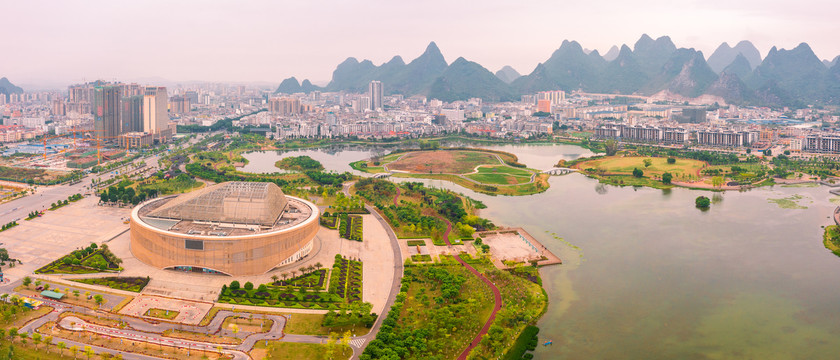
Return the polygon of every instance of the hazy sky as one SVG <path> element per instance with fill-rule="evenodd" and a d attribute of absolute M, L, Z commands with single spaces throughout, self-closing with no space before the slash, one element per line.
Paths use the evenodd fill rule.
<path fill-rule="evenodd" d="M 564 39 L 577 40 L 582 46 L 605 53 L 610 46 L 625 43 L 631 46 L 644 32 L 654 38 L 668 34 L 678 47 L 695 47 L 708 57 L 723 40 L 733 45 L 744 38 L 753 41 L 764 57 L 771 46 L 790 48 L 807 41 L 821 59 L 831 59 L 840 53 L 840 20 L 840 5 L 834 0 L 716 0 L 694 1 L 651 0 L 457 1 L 423 0 L 327 1 L 323 0 L 271 1 L 149 1 L 80 1 L 0 0 L 0 20 L 4 35 L 0 45 L 0 75 L 18 84 L 45 87 L 97 79 L 150 82 L 154 77 L 177 81 L 260 81 L 278 83 L 286 77 L 308 78 L 317 83 L 328 81 L 335 66 L 349 56 L 371 60 L 378 65 L 399 54 L 407 62 L 419 55 L 430 41 L 436 41 L 448 63 L 462 56 L 495 71 L 508 64 L 523 74 L 531 72 L 538 62 L 545 61 Z"/>

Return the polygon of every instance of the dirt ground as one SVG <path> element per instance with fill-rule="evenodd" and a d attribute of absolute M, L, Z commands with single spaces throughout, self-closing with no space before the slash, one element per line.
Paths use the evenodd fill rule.
<path fill-rule="evenodd" d="M 436 151 L 421 151 L 409 153 L 405 155 L 397 161 L 387 164 L 388 168 L 392 170 L 406 171 L 414 173 L 428 173 L 463 174 L 472 172 L 479 165 L 495 165 L 500 163 L 496 156 L 492 154 L 475 151 L 449 151 L 440 150 Z"/>

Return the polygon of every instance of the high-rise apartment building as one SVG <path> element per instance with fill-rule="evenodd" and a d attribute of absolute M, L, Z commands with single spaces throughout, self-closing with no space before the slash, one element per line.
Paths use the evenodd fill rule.
<path fill-rule="evenodd" d="M 301 104 L 299 99 L 287 97 L 281 98 L 273 98 L 269 99 L 269 110 L 272 114 L 283 115 L 293 115 L 301 113 Z"/>
<path fill-rule="evenodd" d="M 169 130 L 169 118 L 167 110 L 167 105 L 168 101 L 167 90 L 165 87 L 146 87 L 143 103 L 143 131 L 154 134 L 155 139 L 159 139 L 162 142 L 169 138 L 171 134 Z"/>
<path fill-rule="evenodd" d="M 123 96 L 121 100 L 120 109 L 120 116 L 122 127 L 121 133 L 132 132 L 143 132 L 143 123 L 144 119 L 143 114 L 143 104 L 144 96 L 140 95 L 135 95 L 133 96 Z"/>
<path fill-rule="evenodd" d="M 383 86 L 381 82 L 374 80 L 369 83 L 370 108 L 368 109 L 373 110 L 382 109 L 383 103 Z"/>
<path fill-rule="evenodd" d="M 120 110 L 120 87 L 108 85 L 106 86 L 96 86 L 94 90 L 93 103 L 94 127 L 97 137 L 110 138 L 116 138 L 121 132 L 121 125 L 119 116 Z"/>
<path fill-rule="evenodd" d="M 171 97 L 169 102 L 170 112 L 174 114 L 182 114 L 189 113 L 191 109 L 191 103 L 189 98 L 181 95 L 178 95 Z"/>

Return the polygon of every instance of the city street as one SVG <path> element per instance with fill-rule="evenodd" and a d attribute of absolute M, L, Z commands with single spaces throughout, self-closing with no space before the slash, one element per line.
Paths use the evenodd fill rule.
<path fill-rule="evenodd" d="M 83 194 L 90 191 L 90 187 L 92 179 L 97 178 L 104 181 L 118 175 L 111 171 L 104 174 L 90 174 L 83 178 L 79 183 L 72 185 L 37 186 L 35 193 L 6 203 L 0 204 L 0 224 L 5 224 L 15 220 L 21 221 L 27 217 L 30 212 L 48 209 L 52 203 L 65 200 L 71 195 L 79 193 Z M 143 160 L 139 159 L 136 161 L 145 161 L 147 167 L 157 167 L 157 164 L 159 156 L 155 155 L 147 158 Z"/>

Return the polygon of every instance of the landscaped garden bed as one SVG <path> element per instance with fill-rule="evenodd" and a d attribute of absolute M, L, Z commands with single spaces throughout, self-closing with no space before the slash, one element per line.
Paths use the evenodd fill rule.
<path fill-rule="evenodd" d="M 338 226 L 339 220 L 337 216 L 331 216 L 329 212 L 325 212 L 320 218 L 320 224 L 325 227 L 335 230 Z"/>
<path fill-rule="evenodd" d="M 271 284 L 276 287 L 301 287 L 321 289 L 322 290 L 326 288 L 327 269 L 320 269 L 286 280 L 278 280 Z"/>
<path fill-rule="evenodd" d="M 357 241 L 362 241 L 363 239 L 362 231 L 363 231 L 362 221 L 363 221 L 361 216 L 357 215 L 339 214 L 340 222 L 338 226 L 339 233 L 341 237 L 347 239 Z"/>
<path fill-rule="evenodd" d="M 167 320 L 173 320 L 179 315 L 178 311 L 160 309 L 154 308 L 149 308 L 144 314 L 144 316 L 152 317 Z"/>
<path fill-rule="evenodd" d="M 344 308 L 349 303 L 361 301 L 362 297 L 362 262 L 343 258 L 336 254 L 336 261 L 331 272 L 328 291 L 324 291 L 327 269 L 311 269 L 301 275 L 287 280 L 276 280 L 269 284 L 262 284 L 255 288 L 253 284 L 249 282 L 242 285 L 237 281 L 231 282 L 230 286 L 223 286 L 218 302 L 236 304 L 276 307 L 337 310 Z"/>
<path fill-rule="evenodd" d="M 150 277 L 104 277 L 100 278 L 71 279 L 73 281 L 88 284 L 105 286 L 113 289 L 136 292 L 140 292 L 150 281 Z"/>
<path fill-rule="evenodd" d="M 103 272 L 115 272 L 123 270 L 119 265 L 123 261 L 110 252 L 107 246 L 103 244 L 100 248 L 95 243 L 91 243 L 91 245 L 84 249 L 74 251 L 66 255 L 35 271 L 36 274 L 83 274 Z"/>
<path fill-rule="evenodd" d="M 418 254 L 416 255 L 411 255 L 411 260 L 415 262 L 428 262 L 432 261 L 432 259 L 430 255 L 426 254 Z"/>

